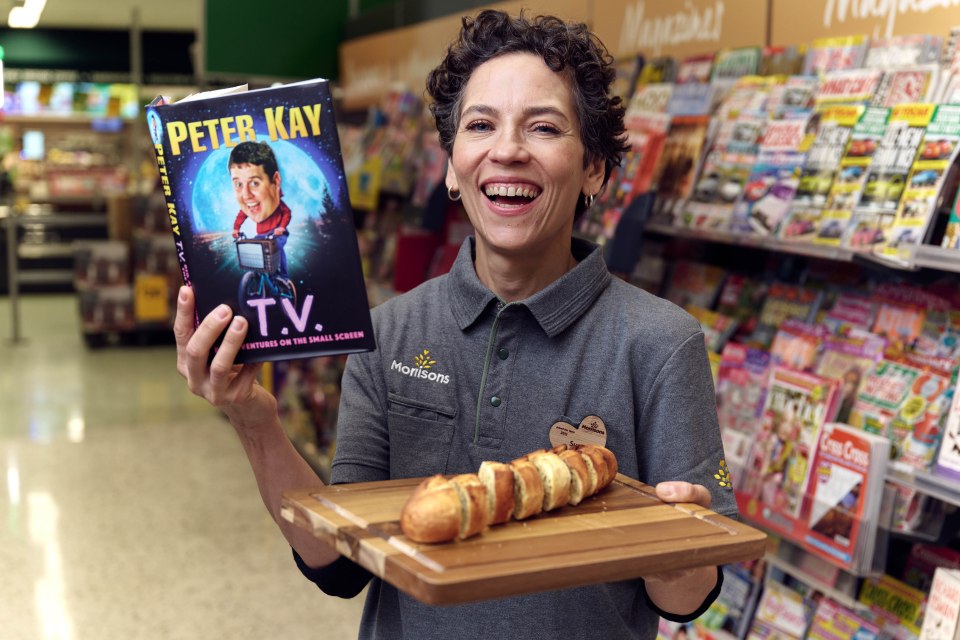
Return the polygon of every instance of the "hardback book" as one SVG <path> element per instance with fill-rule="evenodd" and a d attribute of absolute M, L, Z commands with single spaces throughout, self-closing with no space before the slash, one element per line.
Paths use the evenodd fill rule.
<path fill-rule="evenodd" d="M 808 142 L 810 118 L 795 113 L 790 117 L 768 121 L 760 140 L 758 154 L 740 196 L 734 206 L 729 231 L 767 236 L 774 236 L 785 217 L 799 185 L 801 171 L 805 158 L 805 146 L 809 146 Z"/>
<path fill-rule="evenodd" d="M 881 254 L 892 259 L 898 259 L 902 246 L 917 245 L 926 241 L 937 215 L 950 170 L 960 150 L 960 105 L 938 105 L 931 121 L 927 127 L 920 150 L 907 178 L 904 194 L 892 222 L 881 228 L 884 236 Z"/>
<path fill-rule="evenodd" d="M 779 239 L 787 241 L 811 241 L 816 234 L 820 218 L 847 147 L 853 128 L 861 117 L 864 107 L 859 105 L 837 105 L 822 109 L 817 113 L 818 128 L 811 144 L 805 155 L 796 190 L 785 218 L 777 232 Z"/>
<path fill-rule="evenodd" d="M 829 422 L 822 427 L 812 456 L 810 473 L 804 496 L 802 517 L 808 529 L 803 536 L 806 546 L 825 557 L 839 562 L 854 572 L 868 572 L 871 568 L 874 545 L 889 452 L 890 442 L 885 438 L 841 423 Z"/>
<path fill-rule="evenodd" d="M 907 186 L 907 181 L 916 160 L 928 126 L 936 109 L 936 105 L 929 103 L 906 103 L 898 105 L 891 110 L 887 128 L 867 172 L 862 193 L 854 211 L 853 218 L 848 227 L 849 232 L 844 239 L 844 246 L 853 250 L 881 251 L 888 241 L 886 234 L 892 226 Z"/>
<path fill-rule="evenodd" d="M 935 572 L 925 610 L 920 636 L 920 640 L 955 640 L 960 637 L 960 571 L 944 567 L 938 567 Z"/>
<path fill-rule="evenodd" d="M 224 303 L 249 321 L 248 334 L 236 361 L 240 362 L 268 361 L 373 350 L 375 344 L 352 211 L 346 183 L 328 81 L 315 80 L 250 91 L 243 87 L 198 94 L 172 104 L 160 96 L 147 108 L 146 115 L 183 278 L 194 289 L 198 320 Z"/>
<path fill-rule="evenodd" d="M 758 497 L 765 507 L 793 518 L 799 517 L 811 467 L 810 463 L 822 425 L 834 419 L 839 404 L 839 382 L 775 365 L 772 369 L 759 431 L 752 450 L 742 489 L 745 494 Z"/>
<path fill-rule="evenodd" d="M 844 241 L 844 236 L 852 236 L 847 231 L 853 216 L 853 212 L 859 202 L 865 186 L 867 173 L 881 141 L 886 133 L 890 109 L 877 107 L 868 107 L 854 127 L 822 212 L 814 239 L 815 243 L 839 247 Z M 872 244 L 873 238 L 867 238 L 861 234 L 848 241 L 860 243 L 864 245 Z"/>
<path fill-rule="evenodd" d="M 771 364 L 770 353 L 734 342 L 728 342 L 723 349 L 718 370 L 716 389 L 717 411 L 727 464 L 735 489 L 740 489 L 752 445 L 758 434 L 761 416 L 763 411 Z"/>

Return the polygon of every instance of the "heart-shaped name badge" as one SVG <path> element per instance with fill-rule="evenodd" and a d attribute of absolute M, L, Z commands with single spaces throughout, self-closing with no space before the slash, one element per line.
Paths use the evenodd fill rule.
<path fill-rule="evenodd" d="M 562 421 L 555 422 L 551 427 L 549 433 L 549 439 L 552 446 L 582 444 L 588 444 L 600 446 L 606 446 L 607 434 L 604 422 L 597 416 L 590 415 L 584 418 L 578 426 Z"/>

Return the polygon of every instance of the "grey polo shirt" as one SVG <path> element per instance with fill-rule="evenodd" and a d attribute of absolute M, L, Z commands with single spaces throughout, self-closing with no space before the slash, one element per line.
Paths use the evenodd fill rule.
<path fill-rule="evenodd" d="M 344 375 L 332 480 L 337 483 L 474 472 L 484 460 L 508 461 L 538 448 L 549 447 L 549 429 L 557 420 L 577 425 L 587 416 L 600 416 L 607 428 L 607 446 L 616 453 L 621 473 L 651 484 L 666 480 L 685 480 L 706 486 L 713 495 L 712 510 L 734 517 L 737 513 L 734 496 L 715 479 L 724 456 L 717 423 L 714 390 L 700 324 L 678 307 L 609 275 L 598 246 L 575 239 L 572 247 L 579 264 L 561 278 L 528 299 L 505 305 L 477 279 L 473 264 L 473 238 L 466 239 L 450 272 L 372 310 L 378 350 L 350 356 Z M 658 615 L 647 603 L 641 579 L 449 607 L 425 606 L 376 578 L 371 582 L 361 628 L 361 637 L 378 638 L 522 637 L 527 638 L 655 638 Z"/>

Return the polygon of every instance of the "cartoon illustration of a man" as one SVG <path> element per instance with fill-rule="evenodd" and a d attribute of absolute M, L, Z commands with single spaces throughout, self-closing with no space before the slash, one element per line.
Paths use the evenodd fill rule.
<path fill-rule="evenodd" d="M 256 238 L 261 239 L 273 235 L 277 242 L 279 253 L 278 277 L 287 279 L 287 265 L 284 247 L 289 236 L 288 229 L 291 218 L 291 210 L 282 200 L 281 179 L 276 158 L 268 143 L 245 141 L 234 147 L 230 155 L 228 165 L 235 195 L 240 206 L 233 228 L 233 238 L 239 237 L 242 224 L 249 218 L 256 223 Z"/>

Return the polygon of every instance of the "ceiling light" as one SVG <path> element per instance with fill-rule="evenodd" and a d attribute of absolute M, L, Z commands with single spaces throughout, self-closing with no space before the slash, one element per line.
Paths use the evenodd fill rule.
<path fill-rule="evenodd" d="M 46 0 L 24 0 L 23 5 L 11 7 L 8 17 L 8 25 L 12 28 L 34 28 L 38 23 L 42 12 L 45 6 Z"/>

